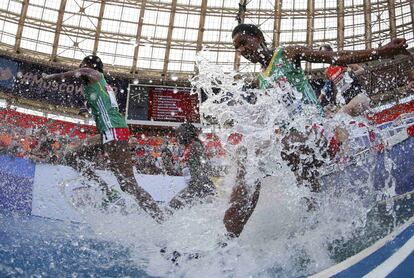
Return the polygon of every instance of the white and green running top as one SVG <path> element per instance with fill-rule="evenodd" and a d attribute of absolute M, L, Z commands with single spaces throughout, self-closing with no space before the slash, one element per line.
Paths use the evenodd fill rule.
<path fill-rule="evenodd" d="M 104 134 L 108 130 L 114 128 L 126 128 L 128 127 L 125 120 L 122 116 L 119 111 L 118 106 L 115 95 L 113 90 L 107 83 L 102 73 L 101 79 L 96 83 L 84 86 L 84 93 L 87 100 L 88 104 L 92 111 L 92 114 L 95 120 L 97 129 L 100 134 Z"/>

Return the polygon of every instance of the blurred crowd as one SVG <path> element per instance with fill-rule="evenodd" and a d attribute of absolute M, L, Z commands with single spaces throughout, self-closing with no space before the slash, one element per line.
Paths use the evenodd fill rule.
<path fill-rule="evenodd" d="M 72 146 L 76 146 L 86 138 L 94 136 L 95 132 L 94 127 L 81 125 L 57 120 L 48 119 L 44 117 L 29 115 L 17 112 L 11 109 L 0 109 L 0 118 L 3 124 L 0 128 L 0 154 L 8 154 L 16 157 L 27 158 L 37 162 L 44 163 L 61 164 L 65 154 L 71 150 Z M 131 150 L 136 168 L 140 173 L 154 175 L 163 174 L 173 176 L 177 176 L 188 175 L 188 171 L 187 162 L 182 159 L 186 148 L 178 143 L 173 132 L 161 132 L 156 130 L 144 132 L 134 133 L 129 140 Z M 225 155 L 217 138 L 210 134 L 205 137 L 205 144 L 207 156 L 212 159 Z"/>
<path fill-rule="evenodd" d="M 137 170 L 142 173 L 151 175 L 164 174 L 175 176 L 182 175 L 183 167 L 180 160 L 184 151 L 176 142 L 174 137 L 170 136 L 149 136 L 142 134 L 138 134 L 130 138 L 130 145 L 133 155 L 132 157 Z"/>
<path fill-rule="evenodd" d="M 11 109 L 1 109 L 0 116 L 3 124 L 0 128 L 0 154 L 9 154 L 16 157 L 27 158 L 38 162 L 51 163 L 58 163 L 60 158 L 62 158 L 69 146 L 77 144 L 83 139 L 92 135 L 90 127 L 85 129 L 76 124 L 53 120 L 42 117 L 24 114 L 15 111 Z"/>
<path fill-rule="evenodd" d="M 131 149 L 137 170 L 142 173 L 154 175 L 159 174 L 174 176 L 188 175 L 187 161 L 184 159 L 186 150 L 184 146 L 178 143 L 174 133 L 168 132 L 165 134 L 156 134 L 149 132 L 151 133 L 135 133 L 130 139 L 130 143 Z M 217 137 L 211 134 L 205 136 L 203 143 L 205 148 L 206 156 L 211 160 L 219 159 L 220 157 L 224 156 L 224 150 L 222 149 Z"/>
<path fill-rule="evenodd" d="M 37 161 L 52 163 L 56 162 L 62 150 L 62 145 L 69 141 L 67 141 L 67 137 L 58 135 L 50 137 L 45 129 L 39 128 L 29 128 L 27 129 L 19 127 L 7 126 L 8 125 L 0 127 L 0 154 L 9 154 L 16 157 L 28 158 Z"/>

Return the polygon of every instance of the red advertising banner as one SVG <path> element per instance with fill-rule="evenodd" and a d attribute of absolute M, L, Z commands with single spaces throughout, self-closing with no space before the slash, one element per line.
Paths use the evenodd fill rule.
<path fill-rule="evenodd" d="M 200 122 L 199 107 L 199 100 L 197 94 L 190 94 L 190 89 L 185 88 L 152 87 L 149 91 L 149 119 L 156 121 L 166 121 L 183 122 L 185 121 L 198 123 Z"/>

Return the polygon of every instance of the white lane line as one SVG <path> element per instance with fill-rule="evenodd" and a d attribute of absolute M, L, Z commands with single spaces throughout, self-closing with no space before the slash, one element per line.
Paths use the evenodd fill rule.
<path fill-rule="evenodd" d="M 412 217 L 401 226 L 396 229 L 395 231 L 388 235 L 384 238 L 378 241 L 371 246 L 365 249 L 359 253 L 335 265 L 331 266 L 331 267 L 313 275 L 309 276 L 309 278 L 320 278 L 331 277 L 337 274 L 342 272 L 351 267 L 362 261 L 369 256 L 381 248 L 386 244 L 391 241 L 395 238 L 406 229 L 411 226 L 414 222 L 414 217 Z"/>
<path fill-rule="evenodd" d="M 396 252 L 389 258 L 380 265 L 373 270 L 371 272 L 364 276 L 364 278 L 372 278 L 385 277 L 389 274 L 403 262 L 414 250 L 414 236 Z"/>

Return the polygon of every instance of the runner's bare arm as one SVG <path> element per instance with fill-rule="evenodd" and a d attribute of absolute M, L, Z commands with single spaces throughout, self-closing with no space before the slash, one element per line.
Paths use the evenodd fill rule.
<path fill-rule="evenodd" d="M 60 73 L 47 75 L 44 75 L 43 78 L 47 80 L 61 80 L 71 78 L 79 78 L 82 76 L 87 77 L 90 83 L 94 83 L 99 81 L 101 77 L 101 73 L 96 70 L 89 68 L 82 68 L 74 70 Z"/>
<path fill-rule="evenodd" d="M 305 46 L 287 46 L 284 51 L 287 58 L 297 64 L 302 60 L 310 62 L 321 63 L 326 63 L 338 65 L 344 65 L 361 63 L 382 58 L 389 58 L 399 54 L 410 55 L 410 54 L 406 49 L 407 47 L 406 40 L 402 38 L 395 38 L 389 43 L 378 48 L 365 50 L 345 51 L 340 51 L 336 52 L 315 50 Z"/>

